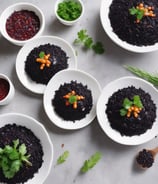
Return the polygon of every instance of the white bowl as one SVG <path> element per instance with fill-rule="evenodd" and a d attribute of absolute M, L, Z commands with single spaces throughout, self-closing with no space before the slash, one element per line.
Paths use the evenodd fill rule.
<path fill-rule="evenodd" d="M 45 19 L 43 14 L 41 10 L 36 6 L 30 3 L 24 2 L 20 2 L 22 3 L 17 3 L 10 6 L 3 11 L 0 17 L 0 29 L 1 33 L 4 37 L 5 38 L 10 42 L 16 45 L 21 46 L 22 46 L 29 41 L 30 41 L 35 38 L 41 35 L 44 29 L 45 25 Z M 32 11 L 39 17 L 40 23 L 40 28 L 38 32 L 31 38 L 27 40 L 25 40 L 23 41 L 14 39 L 9 36 L 6 30 L 6 22 L 9 17 L 12 13 L 16 11 L 20 11 L 21 10 L 25 10 Z"/>
<path fill-rule="evenodd" d="M 25 87 L 32 92 L 39 94 L 43 94 L 46 87 L 46 85 L 38 83 L 35 83 L 37 82 L 31 80 L 29 76 L 26 74 L 25 69 L 25 62 L 27 57 L 31 50 L 38 46 L 43 45 L 48 43 L 56 45 L 62 48 L 66 53 L 69 58 L 68 61 L 68 68 L 71 68 L 76 69 L 77 67 L 77 58 L 74 50 L 70 44 L 68 42 L 61 38 L 53 36 L 40 36 L 40 37 L 33 40 L 24 45 L 20 50 L 17 56 L 16 61 L 16 72 L 18 77 L 20 81 L 24 86 Z"/>
<path fill-rule="evenodd" d="M 41 168 L 40 167 L 37 173 L 36 172 L 33 178 L 28 180 L 26 183 L 27 184 L 41 184 L 45 181 L 51 170 L 51 168 L 53 161 L 53 145 L 47 132 L 44 126 L 36 120 L 29 116 L 17 113 L 8 113 L 6 114 L 0 115 L 0 127 L 2 127 L 8 124 L 12 124 L 15 123 L 15 124 L 23 126 L 31 130 L 34 134 L 41 142 L 44 154 L 43 157 L 43 162 Z"/>
<path fill-rule="evenodd" d="M 146 142 L 152 140 L 157 134 L 158 136 L 158 90 L 150 83 L 142 79 L 135 77 L 122 77 L 122 78 L 115 80 L 111 82 L 107 85 L 104 88 L 101 94 L 97 103 L 97 115 L 98 121 L 101 127 L 106 134 L 113 140 L 118 143 L 126 145 L 138 145 Z M 155 121 L 153 124 L 152 128 L 147 130 L 144 134 L 132 136 L 123 136 L 117 131 L 111 128 L 110 124 L 107 117 L 106 112 L 105 114 L 106 109 L 106 105 L 108 102 L 109 97 L 111 97 L 114 92 L 119 91 L 117 90 L 130 86 L 134 86 L 134 87 L 143 89 L 145 92 L 149 93 L 152 99 L 156 105 L 157 106 L 156 113 L 157 116 Z"/>
<path fill-rule="evenodd" d="M 63 24 L 69 26 L 75 25 L 83 16 L 84 14 L 84 5 L 82 1 L 80 0 L 74 0 L 74 2 L 77 2 L 81 5 L 82 9 L 81 15 L 76 19 L 72 21 L 65 20 L 59 16 L 57 12 L 59 3 L 63 2 L 64 1 L 66 0 L 57 0 L 55 4 L 55 14 L 58 20 Z"/>
<path fill-rule="evenodd" d="M 88 125 L 92 122 L 96 115 L 96 104 L 99 96 L 101 92 L 101 88 L 99 84 L 96 79 L 87 73 L 86 73 L 82 71 L 69 69 L 70 70 L 64 70 L 57 73 L 49 82 L 44 93 L 43 102 L 45 111 L 50 120 L 57 126 L 64 129 L 70 129 L 68 130 L 78 129 L 82 128 Z M 52 103 L 52 99 L 54 98 L 55 92 L 55 91 L 59 89 L 60 85 L 62 85 L 65 83 L 70 83 L 72 80 L 87 86 L 88 89 L 91 90 L 92 96 L 93 105 L 91 111 L 83 119 L 74 121 L 66 121 L 64 120 L 59 116 L 57 114 L 54 110 Z"/>
<path fill-rule="evenodd" d="M 15 92 L 15 90 L 13 85 L 10 79 L 5 75 L 4 74 L 0 74 L 0 79 L 3 79 L 7 81 L 9 85 L 9 90 L 7 96 L 1 100 L 0 101 L 0 105 L 6 105 L 10 103 L 14 96 Z"/>
<path fill-rule="evenodd" d="M 106 33 L 113 42 L 114 42 L 121 47 L 129 51 L 131 51 L 137 53 L 144 53 L 158 50 L 158 43 L 155 44 L 150 46 L 137 46 L 130 44 L 125 41 L 121 40 L 113 31 L 113 27 L 112 29 L 109 17 L 109 8 L 111 5 L 113 0 L 102 0 L 100 8 L 100 17 L 102 25 Z"/>

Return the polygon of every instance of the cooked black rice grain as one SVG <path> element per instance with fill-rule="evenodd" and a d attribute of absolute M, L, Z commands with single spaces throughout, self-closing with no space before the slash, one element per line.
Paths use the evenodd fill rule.
<path fill-rule="evenodd" d="M 154 122 L 156 118 L 156 106 L 152 100 L 150 95 L 140 88 L 138 89 L 133 86 L 129 86 L 131 87 L 124 88 L 119 90 L 112 95 L 109 99 L 107 104 L 106 105 L 107 107 L 105 111 L 106 111 L 108 119 L 112 128 L 118 131 L 123 135 L 129 136 L 138 135 L 145 133 L 148 129 L 151 129 Z M 120 110 L 122 107 L 123 102 L 125 98 L 129 98 L 127 99 L 132 100 L 135 95 L 139 95 L 140 98 L 143 105 L 143 107 L 137 118 L 136 118 L 132 115 L 129 117 L 120 115 Z"/>
<path fill-rule="evenodd" d="M 49 44 L 44 44 L 46 45 L 40 45 L 39 47 L 35 47 L 29 54 L 25 62 L 25 70 L 29 77 L 34 81 L 38 83 L 47 84 L 51 77 L 55 75 L 58 71 L 68 68 L 68 57 L 64 51 L 58 46 Z M 50 59 L 51 63 L 50 67 L 44 67 L 44 68 L 42 71 L 40 68 L 41 63 L 37 62 L 36 63 L 36 58 L 39 58 L 39 55 L 42 50 L 46 55 L 49 54 L 50 54 L 49 61 Z"/>
<path fill-rule="evenodd" d="M 76 121 L 74 120 L 79 120 L 85 117 L 90 111 L 92 107 L 92 96 L 91 92 L 87 87 L 87 85 L 84 86 L 82 83 L 77 83 L 77 81 L 72 81 L 69 83 L 65 83 L 62 85 L 60 85 L 59 89 L 55 91 L 54 99 L 52 99 L 52 104 L 54 107 L 55 112 L 62 118 L 65 120 Z M 72 91 L 73 90 L 77 93 L 75 94 L 83 96 L 86 98 L 83 100 L 79 100 L 77 103 L 77 109 L 75 109 L 71 106 L 73 105 L 66 106 L 65 103 L 66 99 L 63 98 L 63 96 Z"/>
<path fill-rule="evenodd" d="M 23 164 L 23 167 L 21 167 L 20 171 L 17 172 L 13 178 L 9 179 L 5 178 L 1 169 L 0 170 L 0 183 L 15 184 L 19 183 L 23 183 L 27 181 L 29 179 L 33 178 L 34 174 L 37 173 L 43 162 L 43 150 L 40 141 L 34 134 L 31 130 L 23 126 L 21 126 L 14 124 L 8 124 L 1 128 L 0 129 L 0 147 L 4 149 L 5 145 L 12 145 L 13 140 L 15 140 L 19 139 L 20 144 L 25 144 L 27 149 L 27 155 L 31 155 L 29 158 L 29 160 L 32 164 L 32 166 L 28 166 L 25 164 Z"/>
<path fill-rule="evenodd" d="M 142 46 L 153 45 L 158 42 L 158 1 L 156 0 L 134 0 L 130 1 L 126 0 L 113 0 L 113 1 L 110 7 L 109 16 L 111 24 L 113 30 L 121 40 L 125 41 L 133 45 Z M 140 23 L 136 23 L 136 17 L 132 15 L 130 15 L 129 10 L 130 8 L 135 7 L 140 3 L 144 3 L 144 5 L 153 6 L 154 8 L 154 12 L 156 15 L 156 17 L 150 17 L 146 16 L 141 19 Z"/>
<path fill-rule="evenodd" d="M 139 164 L 144 168 L 148 168 L 152 166 L 154 162 L 154 158 L 151 152 L 145 149 L 143 149 L 143 150 L 139 152 L 138 156 L 136 158 L 137 163 Z"/>

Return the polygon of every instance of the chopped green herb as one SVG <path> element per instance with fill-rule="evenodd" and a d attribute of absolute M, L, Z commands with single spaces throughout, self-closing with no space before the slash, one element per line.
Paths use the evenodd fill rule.
<path fill-rule="evenodd" d="M 81 169 L 81 172 L 85 173 L 86 172 L 95 166 L 101 158 L 101 153 L 100 152 L 96 152 L 95 154 L 91 156 L 89 160 L 85 160 L 84 164 Z"/>
<path fill-rule="evenodd" d="M 131 15 L 135 15 L 137 20 L 141 20 L 143 18 L 144 14 L 144 10 L 141 10 L 134 7 L 133 6 L 130 10 L 129 8 L 129 11 Z"/>
<path fill-rule="evenodd" d="M 65 162 L 69 155 L 69 151 L 66 151 L 60 156 L 59 157 L 57 160 L 57 164 L 61 164 L 61 163 Z"/>
<path fill-rule="evenodd" d="M 44 58 L 45 52 L 41 51 L 39 54 L 40 59 L 41 58 Z"/>
<path fill-rule="evenodd" d="M 143 108 L 143 105 L 139 96 L 137 95 L 136 94 L 133 98 L 133 101 L 132 101 L 127 98 L 124 99 L 122 107 L 123 106 L 122 110 L 121 108 L 120 110 L 120 114 L 121 116 L 125 116 L 128 112 L 128 109 L 132 107 L 133 105 L 139 108 Z"/>
<path fill-rule="evenodd" d="M 157 73 L 155 74 L 151 74 L 141 69 L 135 67 L 129 66 L 124 66 L 125 68 L 134 74 L 146 80 L 156 86 L 158 86 L 158 74 Z"/>
<path fill-rule="evenodd" d="M 94 43 L 92 38 L 87 34 L 87 30 L 82 30 L 84 29 L 80 30 L 77 34 L 78 36 L 79 37 L 74 40 L 74 44 L 77 45 L 81 44 L 82 45 L 87 49 L 92 49 L 96 54 L 100 54 L 104 53 L 104 49 L 102 44 L 103 43 L 99 42 Z"/>
<path fill-rule="evenodd" d="M 32 163 L 27 159 L 31 156 L 30 155 L 26 155 L 27 151 L 25 144 L 23 144 L 19 145 L 19 139 L 13 141 L 13 146 L 7 145 L 2 149 L 1 147 L 0 150 L 0 167 L 2 170 L 5 177 L 9 179 L 13 178 L 14 176 L 20 169 L 23 165 L 23 163 L 24 161 L 27 165 L 32 166 Z"/>
<path fill-rule="evenodd" d="M 76 19 L 81 15 L 82 11 L 82 9 L 81 4 L 72 0 L 64 0 L 63 2 L 59 3 L 57 11 L 57 13 L 59 16 L 60 17 L 65 20 L 72 21 Z"/>
<path fill-rule="evenodd" d="M 72 104 L 77 101 L 77 96 L 75 95 L 71 95 L 69 99 L 69 103 Z"/>

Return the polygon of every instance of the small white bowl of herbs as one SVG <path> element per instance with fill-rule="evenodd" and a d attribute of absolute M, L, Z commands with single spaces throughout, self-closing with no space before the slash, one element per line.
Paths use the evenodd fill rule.
<path fill-rule="evenodd" d="M 78 22 L 80 20 L 84 13 L 84 6 L 81 0 L 57 0 L 55 6 L 55 14 L 58 20 L 63 24 L 69 26 L 71 26 Z"/>

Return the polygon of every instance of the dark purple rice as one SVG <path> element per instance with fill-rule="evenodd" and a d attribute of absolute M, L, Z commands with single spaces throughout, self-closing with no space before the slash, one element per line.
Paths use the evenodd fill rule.
<path fill-rule="evenodd" d="M 111 5 L 110 7 L 109 16 L 111 24 L 113 30 L 120 39 L 129 43 L 133 45 L 142 46 L 153 45 L 158 42 L 158 1 L 156 0 L 134 0 L 130 1 L 126 0 L 113 0 Z M 154 12 L 156 15 L 156 17 L 143 17 L 140 22 L 141 23 L 136 23 L 136 17 L 132 15 L 130 15 L 129 10 L 130 8 L 135 7 L 140 3 L 144 3 L 146 5 L 155 7 L 154 8 Z"/>
<path fill-rule="evenodd" d="M 112 94 L 112 95 L 109 99 L 107 104 L 105 105 L 107 106 L 106 110 L 105 110 L 111 127 L 116 130 L 120 132 L 121 135 L 131 136 L 138 135 L 145 133 L 148 129 L 151 129 L 154 122 L 156 118 L 156 106 L 152 100 L 150 95 L 140 88 L 138 89 L 133 86 L 131 86 L 126 88 L 120 89 Z M 127 99 L 132 100 L 134 95 L 139 95 L 142 103 L 143 107 L 137 118 L 133 118 L 135 117 L 133 115 L 129 117 L 123 116 L 120 115 L 120 110 L 122 107 L 123 102 L 126 97 Z"/>
<path fill-rule="evenodd" d="M 1 169 L 0 170 L 0 183 L 15 184 L 19 183 L 23 183 L 27 181 L 29 179 L 33 178 L 35 173 L 37 173 L 43 162 L 43 150 L 40 141 L 34 134 L 31 130 L 23 126 L 18 125 L 14 124 L 8 124 L 1 128 L 0 129 L 0 147 L 4 149 L 5 145 L 12 145 L 13 140 L 19 139 L 21 145 L 23 142 L 26 146 L 27 150 L 27 154 L 30 155 L 29 160 L 32 164 L 32 166 L 28 166 L 24 164 L 23 163 L 23 167 L 21 167 L 20 171 L 18 171 L 14 177 L 10 179 L 5 178 Z"/>
<path fill-rule="evenodd" d="M 68 57 L 64 51 L 58 46 L 49 44 L 44 44 L 46 45 L 40 45 L 39 47 L 35 47 L 29 54 L 25 62 L 25 70 L 29 77 L 34 81 L 38 83 L 47 84 L 48 82 L 51 78 L 53 76 L 58 72 L 61 70 L 68 68 Z M 39 55 L 42 50 L 45 54 L 50 54 L 50 58 L 48 59 L 52 62 L 51 63 L 50 67 L 44 67 L 44 68 L 42 71 L 40 68 L 40 63 L 36 62 L 36 58 L 39 58 Z"/>
<path fill-rule="evenodd" d="M 72 81 L 69 83 L 65 83 L 62 85 L 60 85 L 59 89 L 55 91 L 55 95 L 53 100 L 52 98 L 52 104 L 54 107 L 55 112 L 62 118 L 65 120 L 76 121 L 74 120 L 79 120 L 85 117 L 90 111 L 91 110 L 93 101 L 92 100 L 92 96 L 91 91 L 87 88 L 87 84 L 85 87 L 82 83 L 77 83 L 77 81 Z M 83 96 L 86 98 L 83 100 L 79 100 L 77 103 L 77 109 L 75 109 L 71 106 L 73 105 L 66 106 L 65 104 L 65 100 L 63 97 L 63 96 L 72 91 L 73 90 L 77 93 L 75 94 Z"/>
<path fill-rule="evenodd" d="M 143 149 L 143 150 L 139 152 L 138 156 L 136 158 L 137 163 L 140 165 L 144 168 L 148 168 L 152 166 L 154 162 L 154 158 L 151 152 L 145 149 Z"/>

